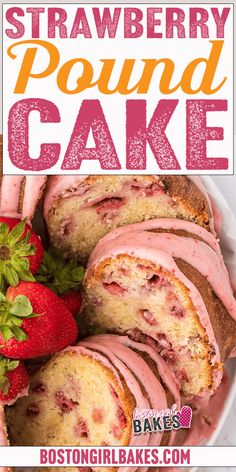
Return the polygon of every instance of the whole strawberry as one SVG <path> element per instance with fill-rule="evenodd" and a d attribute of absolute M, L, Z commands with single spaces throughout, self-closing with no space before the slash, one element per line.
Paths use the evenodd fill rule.
<path fill-rule="evenodd" d="M 76 341 L 78 334 L 78 328 L 76 322 L 71 313 L 65 304 L 52 290 L 38 283 L 26 282 L 21 281 L 17 287 L 8 287 L 5 298 L 1 293 L 2 302 L 0 305 L 0 353 L 7 357 L 15 359 L 26 359 L 44 356 L 58 352 Z"/>
<path fill-rule="evenodd" d="M 0 402 L 1 402 L 7 405 L 11 405 L 20 397 L 27 393 L 28 383 L 28 377 L 25 366 L 22 362 L 13 360 L 7 359 L 0 355 Z"/>
<path fill-rule="evenodd" d="M 42 263 L 35 277 L 37 281 L 42 283 L 53 290 L 57 295 L 61 297 L 68 307 L 73 315 L 74 316 L 80 313 L 83 307 L 83 300 L 80 290 L 84 274 L 84 268 L 78 265 L 75 259 L 65 261 L 59 253 L 54 249 L 50 248 L 48 252 L 45 251 Z"/>
<path fill-rule="evenodd" d="M 25 220 L 21 220 L 12 218 L 0 217 L 0 290 L 4 290 L 5 285 L 18 286 L 19 280 L 30 281 L 34 281 L 33 273 L 37 271 L 41 264 L 44 251 L 40 239 L 32 230 L 29 225 L 26 224 Z"/>

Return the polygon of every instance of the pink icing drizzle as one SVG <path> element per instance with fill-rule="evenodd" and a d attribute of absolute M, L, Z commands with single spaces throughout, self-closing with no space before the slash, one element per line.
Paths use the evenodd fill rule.
<path fill-rule="evenodd" d="M 101 343 L 105 345 L 133 371 L 135 365 L 135 373 L 141 382 L 143 383 L 151 401 L 151 408 L 158 410 L 164 410 L 167 406 L 165 393 L 159 382 L 154 375 L 155 381 L 153 381 L 153 375 L 150 376 L 150 369 L 147 370 L 146 364 L 132 349 L 142 352 L 147 353 L 154 362 L 155 362 L 161 378 L 173 396 L 178 409 L 180 408 L 180 398 L 179 387 L 174 375 L 164 360 L 153 348 L 142 343 L 138 343 L 129 339 L 127 336 L 105 335 L 99 335 L 88 338 L 97 342 L 98 347 Z M 161 436 L 155 433 L 150 436 L 149 445 L 156 445 L 160 444 Z M 175 431 L 172 431 L 169 438 L 169 444 L 172 444 L 175 435 Z M 160 440 L 158 442 L 158 436 L 160 436 Z"/>
<path fill-rule="evenodd" d="M 105 343 L 97 342 L 97 336 L 93 336 L 80 342 L 80 346 L 82 346 L 99 351 L 109 358 L 110 361 L 117 370 L 120 371 L 123 376 L 128 387 L 135 397 L 137 406 L 141 409 L 150 408 L 150 404 L 147 398 L 143 394 L 139 385 L 139 384 L 133 375 L 127 367 L 111 350 L 109 346 Z M 146 444 L 148 444 L 148 433 L 146 438 L 142 438 L 139 436 L 133 436 L 132 440 L 130 445 L 143 445 L 143 441 L 146 441 Z"/>
<path fill-rule="evenodd" d="M 6 175 L 2 177 L 0 196 L 0 212 L 1 216 L 5 216 L 15 218 L 25 218 L 29 221 L 32 217 L 39 197 L 40 192 L 46 180 L 46 176 L 25 176 L 26 179 L 24 191 L 23 203 L 22 208 L 22 213 L 19 215 L 18 208 L 21 186 L 24 176 L 18 176 Z"/>
<path fill-rule="evenodd" d="M 136 406 L 140 409 L 150 409 L 151 405 L 148 399 L 143 394 L 139 384 L 130 370 L 127 366 L 127 352 L 123 352 L 123 350 L 119 348 L 119 358 L 114 354 L 115 346 L 109 344 L 109 341 L 105 342 L 101 342 L 100 336 L 94 336 L 79 343 L 90 348 L 99 350 L 107 356 L 122 375 L 129 389 L 132 393 L 136 401 Z M 128 356 L 130 357 L 134 354 L 135 360 L 135 366 L 137 369 L 137 376 L 143 378 L 143 375 L 147 374 L 146 385 L 150 386 L 154 384 L 159 384 L 159 383 L 154 375 L 151 379 L 147 368 L 143 371 L 144 366 L 139 362 L 141 361 L 140 357 L 136 355 L 129 349 Z M 129 446 L 145 446 L 150 444 L 151 434 L 147 433 L 144 435 L 140 435 L 136 436 L 132 434 L 130 440 Z M 134 472 L 137 467 L 123 467 L 119 468 L 119 472 Z M 157 440 L 160 443 L 162 435 L 160 434 Z M 142 472 L 147 472 L 148 468 L 142 468 Z M 100 342 L 92 342 L 97 340 Z M 125 363 L 122 361 L 125 360 Z M 148 391 L 150 394 L 149 388 Z"/>
<path fill-rule="evenodd" d="M 53 206 L 56 200 L 61 196 L 67 191 L 71 189 L 75 189 L 89 177 L 88 175 L 73 175 L 71 176 L 53 176 L 49 177 L 48 181 L 47 190 L 45 195 L 44 206 L 44 213 L 45 219 L 49 211 Z"/>

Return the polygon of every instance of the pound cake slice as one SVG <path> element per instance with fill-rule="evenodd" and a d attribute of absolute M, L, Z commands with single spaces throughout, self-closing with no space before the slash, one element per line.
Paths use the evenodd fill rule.
<path fill-rule="evenodd" d="M 236 304 L 218 243 L 212 234 L 199 226 L 182 220 L 157 219 L 124 227 L 114 230 L 100 241 L 91 256 L 84 279 L 85 311 L 80 321 L 82 334 L 107 332 L 123 334 L 127 332 L 132 339 L 144 342 L 154 347 L 172 367 L 181 385 L 183 395 L 211 395 L 219 385 L 223 370 L 223 364 L 236 342 Z"/>
<path fill-rule="evenodd" d="M 103 335 L 87 338 L 77 346 L 68 348 L 55 356 L 30 377 L 29 396 L 20 399 L 12 406 L 7 408 L 7 422 L 10 440 L 12 445 L 24 446 L 28 445 L 39 446 L 138 446 L 171 444 L 174 437 L 175 431 L 149 433 L 134 435 L 132 429 L 132 420 L 135 409 L 142 410 L 154 409 L 158 412 L 165 411 L 167 415 L 170 408 L 175 404 L 176 411 L 180 411 L 180 396 L 178 386 L 169 367 L 152 348 L 118 336 Z M 141 472 L 147 472 L 148 468 L 143 467 Z M 124 470 L 137 470 L 133 467 Z M 72 470 L 70 467 L 63 470 Z M 100 470 L 110 470 L 106 468 Z"/>
<path fill-rule="evenodd" d="M 24 219 L 25 217 L 29 223 L 32 219 L 37 205 L 41 197 L 46 184 L 47 176 L 43 175 L 39 176 L 21 175 L 2 175 L 2 136 L 0 136 L 0 212 L 0 216 Z"/>
<path fill-rule="evenodd" d="M 129 175 L 124 175 L 104 176 L 57 176 L 49 177 L 44 202 L 44 214 L 51 240 L 57 249 L 61 250 L 66 257 L 74 256 L 85 262 L 99 240 L 112 229 L 124 225 L 160 217 L 179 218 L 192 221 L 209 230 L 211 226 L 211 213 L 209 200 L 200 183 L 185 176 Z"/>
<path fill-rule="evenodd" d="M 92 351 L 81 346 L 77 346 L 68 348 L 52 358 L 30 377 L 30 385 L 29 396 L 19 400 L 7 410 L 9 437 L 13 445 L 51 446 L 68 445 L 73 446 L 103 445 L 110 443 L 119 446 L 128 444 L 131 432 L 131 414 L 134 404 L 134 400 L 126 385 L 108 359 L 98 353 Z"/>

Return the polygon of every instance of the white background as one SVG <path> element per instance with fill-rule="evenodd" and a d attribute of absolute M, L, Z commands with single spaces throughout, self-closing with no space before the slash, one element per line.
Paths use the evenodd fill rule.
<path fill-rule="evenodd" d="M 7 53 L 8 47 L 14 43 L 30 37 L 30 13 L 19 19 L 26 25 L 27 34 L 18 40 L 13 40 L 3 34 L 4 86 L 3 96 L 4 100 L 4 136 L 7 136 L 7 125 L 9 109 L 20 99 L 33 97 L 49 99 L 58 106 L 61 116 L 61 123 L 44 125 L 39 123 L 39 113 L 31 114 L 30 149 L 32 157 L 38 157 L 40 150 L 40 142 L 60 142 L 61 148 L 59 163 L 47 172 L 52 174 L 63 173 L 61 167 L 82 99 L 100 99 L 123 171 L 109 171 L 109 173 L 134 173 L 125 169 L 125 145 L 126 141 L 125 130 L 125 105 L 127 99 L 147 99 L 147 122 L 149 122 L 159 99 L 179 99 L 179 102 L 168 124 L 166 134 L 181 166 L 179 173 L 186 173 L 186 99 L 196 99 L 207 98 L 201 93 L 191 96 L 185 95 L 180 88 L 174 94 L 164 95 L 159 94 L 158 86 L 163 68 L 158 66 L 147 94 L 113 95 L 103 95 L 94 87 L 79 94 L 69 95 L 62 93 L 56 85 L 57 71 L 45 79 L 30 79 L 25 94 L 13 95 L 15 84 L 26 48 L 18 45 L 12 52 L 17 55 L 16 59 L 10 59 Z M 60 49 L 61 57 L 60 66 L 70 59 L 77 57 L 83 57 L 90 61 L 94 68 L 94 81 L 98 78 L 101 67 L 100 58 L 116 58 L 115 74 L 116 80 L 112 79 L 112 85 L 116 84 L 125 58 L 137 58 L 135 70 L 139 77 L 143 68 L 142 58 L 171 58 L 176 65 L 172 82 L 172 87 L 178 83 L 187 64 L 194 59 L 201 57 L 208 58 L 211 48 L 211 44 L 208 39 L 187 39 L 189 8 L 182 4 L 186 14 L 186 39 L 164 39 L 165 10 L 157 17 L 161 19 L 161 25 L 157 30 L 163 33 L 163 39 L 145 39 L 145 26 L 143 36 L 134 40 L 123 38 L 122 13 L 116 39 L 97 39 L 90 5 L 86 10 L 86 13 L 92 34 L 92 39 L 84 39 L 82 34 L 76 39 L 57 39 L 49 40 Z M 233 111 L 232 88 L 233 77 L 232 70 L 232 39 L 233 33 L 231 12 L 228 17 L 225 29 L 225 41 L 213 85 L 219 85 L 226 75 L 227 79 L 223 87 L 216 93 L 206 97 L 210 99 L 228 99 L 228 112 L 207 113 L 207 126 L 218 126 L 224 128 L 224 141 L 207 141 L 207 156 L 212 157 L 229 157 L 228 174 L 232 174 L 232 157 Z M 83 161 L 79 173 L 84 174 L 105 173 L 97 160 Z M 147 146 L 147 169 L 138 173 L 166 173 L 158 167 L 152 152 Z M 4 139 L 4 173 L 19 174 L 20 170 L 13 166 L 8 155 L 7 139 Z M 37 61 L 33 71 L 41 71 L 48 63 L 48 55 L 42 47 L 36 54 Z M 81 72 L 81 66 L 73 66 L 72 76 L 68 84 L 71 89 L 76 88 L 76 79 Z M 41 15 L 41 39 L 47 40 L 47 17 L 46 12 Z M 77 5 L 64 5 L 72 25 Z M 215 23 L 209 11 L 209 29 L 211 39 L 215 39 Z M 193 82 L 195 88 L 200 84 L 195 75 Z M 148 3 L 142 6 L 145 18 Z M 216 5 L 206 2 L 205 9 Z M 6 22 L 6 28 L 12 27 Z M 5 10 L 10 2 L 6 2 Z M 202 65 L 198 71 L 203 70 Z M 131 81 L 132 85 L 137 81 Z M 169 2 L 166 7 L 171 6 Z"/>
<path fill-rule="evenodd" d="M 224 425 L 216 443 L 216 444 L 221 445 L 236 445 L 236 398 L 234 402 L 229 415 Z M 236 217 L 236 176 L 218 176 L 213 178 L 219 187 L 234 212 Z M 201 472 L 235 472 L 235 468 L 200 468 Z M 31 1 L 25 0 L 25 3 L 37 3 L 37 0 L 33 0 Z M 20 0 L 11 1 L 11 0 L 5 3 L 20 3 Z M 63 3 L 63 0 L 57 0 L 56 4 L 57 3 Z M 152 0 L 149 0 L 148 3 L 156 3 Z M 136 0 L 136 3 L 139 3 L 139 0 Z M 221 3 L 216 0 L 215 3 Z M 173 3 L 178 3 L 178 1 L 176 2 L 173 1 Z M 126 3 L 130 3 L 128 0 Z M 185 3 L 187 3 L 183 0 L 181 0 Z M 157 3 L 163 3 L 162 1 Z M 86 3 L 86 0 L 83 1 Z M 122 1 L 125 3 L 125 0 Z"/>

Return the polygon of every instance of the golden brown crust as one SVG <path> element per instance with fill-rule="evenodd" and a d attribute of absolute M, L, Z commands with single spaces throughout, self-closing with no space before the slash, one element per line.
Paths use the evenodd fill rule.
<path fill-rule="evenodd" d="M 175 259 L 175 261 L 181 271 L 198 289 L 206 306 L 213 329 L 214 333 L 220 352 L 222 361 L 225 361 L 236 343 L 236 324 L 212 289 L 207 279 L 196 269 L 181 259 Z"/>
<path fill-rule="evenodd" d="M 195 222 L 206 228 L 206 229 L 210 231 L 210 218 L 211 216 L 209 207 L 205 197 L 203 194 L 194 183 L 194 182 L 185 176 L 176 176 L 171 175 L 167 176 L 160 176 L 159 179 L 163 184 L 166 191 L 174 201 L 181 202 L 184 206 L 190 213 L 195 212 Z"/>
<path fill-rule="evenodd" d="M 201 237 L 193 233 L 191 233 L 185 230 L 175 229 L 157 228 L 155 229 L 144 230 L 146 231 L 154 233 L 167 233 L 174 234 L 178 236 L 184 237 L 188 237 L 197 240 L 202 241 L 207 244 Z"/>

